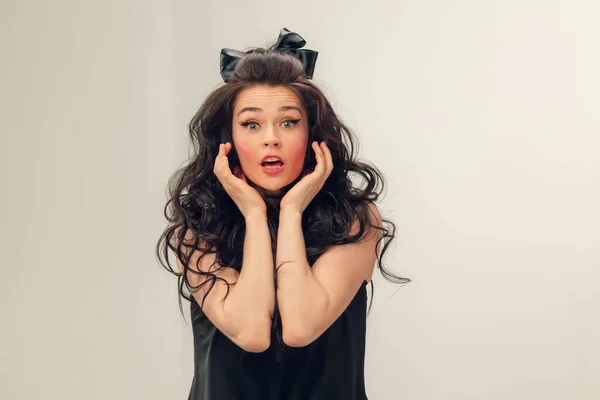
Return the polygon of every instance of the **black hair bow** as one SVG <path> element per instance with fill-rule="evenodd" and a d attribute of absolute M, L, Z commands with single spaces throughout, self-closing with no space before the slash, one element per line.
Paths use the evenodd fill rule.
<path fill-rule="evenodd" d="M 307 43 L 299 34 L 292 32 L 284 27 L 280 32 L 277 42 L 269 49 L 293 54 L 302 62 L 304 70 L 305 78 L 312 79 L 318 54 L 316 50 L 300 49 Z M 244 52 L 227 48 L 222 48 L 220 56 L 220 74 L 226 83 L 234 70 L 237 63 L 255 50 Z"/>

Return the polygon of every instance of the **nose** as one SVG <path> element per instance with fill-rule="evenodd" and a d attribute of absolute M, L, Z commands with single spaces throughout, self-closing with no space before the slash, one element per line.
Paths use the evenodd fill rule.
<path fill-rule="evenodd" d="M 281 145 L 281 140 L 278 133 L 277 133 L 275 128 L 271 127 L 271 128 L 266 129 L 263 138 L 263 147 L 280 147 Z"/>

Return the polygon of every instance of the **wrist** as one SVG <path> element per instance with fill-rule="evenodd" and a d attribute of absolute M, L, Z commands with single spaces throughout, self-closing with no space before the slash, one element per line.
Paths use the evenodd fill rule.
<path fill-rule="evenodd" d="M 250 211 L 246 216 L 245 214 L 244 218 L 247 224 L 249 221 L 260 220 L 266 219 L 266 210 L 257 209 Z"/>
<path fill-rule="evenodd" d="M 301 220 L 302 215 L 302 211 L 295 207 L 282 207 L 284 208 L 280 208 L 279 214 L 280 218 L 284 217 L 285 218 L 300 218 Z"/>

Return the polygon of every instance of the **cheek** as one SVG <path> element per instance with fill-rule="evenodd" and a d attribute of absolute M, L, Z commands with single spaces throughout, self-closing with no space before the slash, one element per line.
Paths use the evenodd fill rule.
<path fill-rule="evenodd" d="M 253 152 L 250 145 L 244 141 L 236 141 L 236 146 L 235 147 L 240 163 L 242 167 L 252 162 Z"/>
<path fill-rule="evenodd" d="M 307 141 L 305 140 L 301 142 L 298 142 L 296 146 L 291 149 L 289 155 L 293 163 L 297 169 L 302 169 L 307 149 Z"/>

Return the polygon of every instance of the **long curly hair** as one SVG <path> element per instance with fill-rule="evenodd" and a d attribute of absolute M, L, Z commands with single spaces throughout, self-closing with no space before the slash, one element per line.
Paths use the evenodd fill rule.
<path fill-rule="evenodd" d="M 322 91 L 304 76 L 301 62 L 293 55 L 265 48 L 252 48 L 238 64 L 227 82 L 210 93 L 189 124 L 191 144 L 190 158 L 187 163 L 173 174 L 168 184 L 168 200 L 163 211 L 168 223 L 156 246 L 156 254 L 162 266 L 178 278 L 179 305 L 182 312 L 182 298 L 192 302 L 191 294 L 207 283 L 211 289 L 218 278 L 214 273 L 191 270 L 187 265 L 189 258 L 182 249 L 186 232 L 190 229 L 194 234 L 192 247 L 203 253 L 216 253 L 215 260 L 218 265 L 241 269 L 245 227 L 244 217 L 212 171 L 220 143 L 233 142 L 231 121 L 235 101 L 240 92 L 255 85 L 283 86 L 295 92 L 303 104 L 307 113 L 309 130 L 308 143 L 325 140 L 332 154 L 334 168 L 321 190 L 304 211 L 302 220 L 307 260 L 311 266 L 329 246 L 357 242 L 371 226 L 383 232 L 379 240 L 384 242 L 376 262 L 384 277 L 391 282 L 402 284 L 411 281 L 384 268 L 382 261 L 385 252 L 395 236 L 396 227 L 394 223 L 382 218 L 382 228 L 370 224 L 368 203 L 377 201 L 384 189 L 384 178 L 375 166 L 355 159 L 355 136 L 336 114 Z M 272 242 L 274 263 L 278 221 L 278 209 L 267 202 L 267 219 Z M 277 306 L 272 317 L 274 334 L 278 343 L 282 345 L 281 322 Z M 307 146 L 303 171 L 315 169 L 316 160 L 310 146 Z M 189 271 L 210 276 L 201 285 L 190 285 L 187 275 Z M 184 273 L 172 267 L 168 257 L 170 252 L 175 253 L 182 262 Z M 240 163 L 234 146 L 228 156 L 231 169 Z M 350 235 L 352 222 L 358 219 L 361 229 L 354 235 Z M 299 177 L 281 190 L 281 197 L 299 181 Z M 359 177 L 363 181 L 355 186 L 352 177 Z M 373 301 L 372 295 L 369 312 Z"/>

